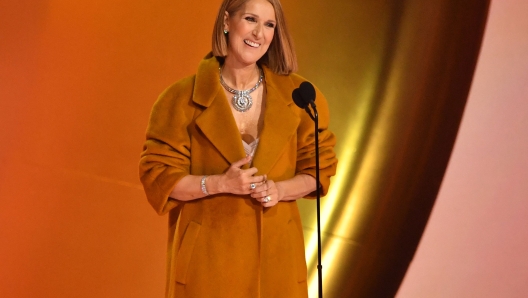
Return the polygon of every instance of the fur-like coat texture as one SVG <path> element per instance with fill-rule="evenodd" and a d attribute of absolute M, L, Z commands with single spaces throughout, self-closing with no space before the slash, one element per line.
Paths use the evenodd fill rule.
<path fill-rule="evenodd" d="M 277 297 L 307 297 L 307 272 L 302 225 L 296 201 L 282 202 L 266 209 L 248 195 L 220 194 L 186 202 L 168 196 L 181 178 L 187 175 L 209 175 L 225 173 L 230 164 L 245 157 L 241 136 L 235 122 L 227 99 L 219 82 L 219 61 L 210 54 L 200 63 L 197 74 L 177 82 L 164 91 L 153 106 L 139 167 L 141 179 L 149 202 L 159 215 L 169 213 L 169 230 L 167 274 L 167 297 L 228 298 Z M 315 165 L 314 124 L 305 111 L 297 107 L 292 101 L 292 92 L 305 79 L 295 74 L 285 76 L 274 74 L 264 65 L 266 96 L 264 122 L 253 164 L 258 170 L 257 175 L 267 174 L 268 179 L 279 181 L 291 178 L 297 174 L 307 174 L 315 177 Z M 316 101 L 319 113 L 320 175 L 322 195 L 327 193 L 331 177 L 335 174 L 337 162 L 333 149 L 336 137 L 328 130 L 329 114 L 326 100 L 318 90 Z M 315 197 L 313 193 L 306 197 Z"/>

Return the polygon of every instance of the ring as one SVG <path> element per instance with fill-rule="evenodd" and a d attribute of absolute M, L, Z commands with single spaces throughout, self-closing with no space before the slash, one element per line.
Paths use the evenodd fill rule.
<path fill-rule="evenodd" d="M 265 203 L 267 203 L 271 201 L 271 199 L 269 195 L 267 196 L 263 199 L 264 204 Z"/>
<path fill-rule="evenodd" d="M 255 183 L 251 183 L 250 185 L 250 189 L 253 190 L 257 187 L 256 186 Z"/>

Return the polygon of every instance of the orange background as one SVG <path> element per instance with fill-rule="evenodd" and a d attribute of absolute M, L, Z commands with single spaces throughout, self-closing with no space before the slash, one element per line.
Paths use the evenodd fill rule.
<path fill-rule="evenodd" d="M 158 94 L 175 80 L 194 72 L 199 61 L 210 49 L 209 37 L 218 4 L 201 5 L 194 1 L 140 1 L 130 5 L 128 1 L 2 1 L 0 9 L 0 81 L 1 177 L 0 196 L 0 297 L 162 297 L 164 292 L 165 270 L 166 217 L 158 217 L 149 206 L 139 183 L 137 165 L 150 109 Z"/>

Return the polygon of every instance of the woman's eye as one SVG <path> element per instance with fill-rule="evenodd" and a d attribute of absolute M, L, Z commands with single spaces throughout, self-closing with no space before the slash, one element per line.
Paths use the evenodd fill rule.
<path fill-rule="evenodd" d="M 275 24 L 271 23 L 266 24 L 266 26 L 270 28 L 275 28 Z"/>
<path fill-rule="evenodd" d="M 250 22 L 254 22 L 257 20 L 253 17 L 247 16 L 249 17 L 244 18 L 248 21 Z"/>

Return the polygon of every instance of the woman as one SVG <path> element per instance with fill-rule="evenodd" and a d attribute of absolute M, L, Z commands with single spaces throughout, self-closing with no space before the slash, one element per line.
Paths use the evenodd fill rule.
<path fill-rule="evenodd" d="M 292 92 L 304 79 L 292 73 L 296 67 L 296 59 L 279 0 L 223 0 L 213 32 L 213 51 L 200 64 L 196 75 L 180 80 L 165 91 L 154 104 L 147 132 L 147 137 L 140 163 L 140 176 L 150 203 L 159 214 L 169 213 L 169 237 L 167 291 L 167 297 L 307 297 L 307 277 L 302 228 L 296 200 L 303 197 L 313 197 L 316 190 L 313 122 L 305 112 L 294 105 L 291 96 Z M 328 109 L 324 97 L 317 90 L 317 103 L 319 108 L 320 140 L 321 188 L 323 195 L 327 192 L 330 176 L 334 175 L 337 161 L 333 149 L 335 138 L 328 130 Z"/>

